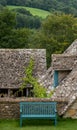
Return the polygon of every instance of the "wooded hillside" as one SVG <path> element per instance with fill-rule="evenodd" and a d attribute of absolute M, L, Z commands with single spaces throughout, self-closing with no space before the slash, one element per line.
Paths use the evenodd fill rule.
<path fill-rule="evenodd" d="M 77 17 L 77 0 L 0 0 L 0 4 L 5 5 L 19 5 L 31 7 L 38 8 L 51 11 L 58 11 L 62 12 L 75 14 Z"/>
<path fill-rule="evenodd" d="M 0 48 L 35 48 L 39 49 L 44 48 L 47 50 L 47 58 L 48 66 L 50 66 L 51 58 L 51 54 L 54 53 L 62 53 L 76 38 L 77 40 L 77 0 L 38 0 L 15 0 L 0 0 L 0 33 Z M 28 11 L 23 8 L 17 8 L 13 9 L 13 11 L 7 8 L 2 6 L 3 5 L 22 5 L 32 7 L 43 8 L 41 9 L 49 10 L 51 11 L 50 15 L 45 18 L 46 19 L 41 19 L 40 17 L 34 16 Z M 63 13 L 61 12 L 65 12 L 66 13 Z M 71 15 L 74 14 L 75 16 Z M 57 13 L 54 13 L 55 12 Z"/>

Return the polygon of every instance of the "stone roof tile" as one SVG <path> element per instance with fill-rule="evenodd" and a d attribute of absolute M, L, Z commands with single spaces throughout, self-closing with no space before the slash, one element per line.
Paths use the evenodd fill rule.
<path fill-rule="evenodd" d="M 55 99 L 59 100 L 58 99 L 66 100 L 67 99 L 68 100 L 68 104 L 66 105 L 65 106 L 60 112 L 60 115 L 64 114 L 68 109 L 71 104 L 72 106 L 72 104 L 77 98 L 77 63 L 76 65 L 77 61 L 75 64 L 74 62 L 74 68 L 72 70 L 66 77 L 56 88 L 53 97 L 52 95 L 52 99 L 57 100 Z M 73 55 L 77 55 L 77 40 L 76 40 L 71 44 L 70 48 L 69 46 L 68 49 L 63 53 L 66 54 Z"/>

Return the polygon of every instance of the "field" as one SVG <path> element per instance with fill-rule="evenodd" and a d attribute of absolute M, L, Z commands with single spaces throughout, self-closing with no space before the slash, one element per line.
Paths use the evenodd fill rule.
<path fill-rule="evenodd" d="M 34 16 L 38 16 L 44 19 L 49 15 L 50 15 L 50 12 L 43 10 L 35 8 L 26 7 L 22 6 L 7 6 L 10 10 L 18 8 L 23 8 L 29 11 L 30 11 L 30 13 Z"/>
<path fill-rule="evenodd" d="M 19 125 L 19 120 L 14 120 L 10 119 L 12 120 L 0 120 L 0 130 L 77 130 L 77 120 L 71 119 L 58 119 L 58 122 L 57 126 L 54 126 L 54 123 L 50 120 L 29 120 L 23 121 L 23 126 L 21 129 Z"/>

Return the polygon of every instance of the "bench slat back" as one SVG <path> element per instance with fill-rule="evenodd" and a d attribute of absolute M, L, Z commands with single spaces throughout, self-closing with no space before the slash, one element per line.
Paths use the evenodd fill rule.
<path fill-rule="evenodd" d="M 28 115 L 54 115 L 56 110 L 56 102 L 21 102 L 20 105 L 20 110 L 22 110 L 22 114 L 25 115 L 23 114 Z"/>

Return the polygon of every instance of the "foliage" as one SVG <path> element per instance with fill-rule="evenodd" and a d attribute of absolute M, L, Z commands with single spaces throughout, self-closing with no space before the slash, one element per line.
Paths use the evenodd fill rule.
<path fill-rule="evenodd" d="M 12 12 L 13 11 L 23 14 L 31 16 L 33 15 L 29 12 L 31 11 L 29 11 L 25 8 L 21 7 L 21 9 L 19 6 L 19 9 L 16 5 L 17 8 L 14 8 L 14 10 L 12 6 Z M 10 7 L 11 10 L 11 6 L 7 6 Z M 15 6 L 14 5 L 14 7 L 15 7 Z"/>
<path fill-rule="evenodd" d="M 9 11 L 7 8 L 2 8 L 4 9 L 0 10 L 0 46 L 1 48 L 5 46 L 6 47 L 8 47 L 8 36 L 9 38 L 12 32 L 12 30 L 16 24 L 15 18 L 15 14 L 14 13 Z"/>
<path fill-rule="evenodd" d="M 1 31 L 0 36 L 4 36 L 6 34 L 10 34 L 11 28 L 12 30 L 15 25 L 15 13 L 10 12 L 7 8 L 2 8 L 4 9 L 0 10 L 0 33 Z"/>
<path fill-rule="evenodd" d="M 16 27 L 16 23 L 17 25 L 20 24 L 15 22 L 17 22 L 16 18 L 16 14 L 7 9 L 4 8 L 0 10 L 0 44 L 0 48 L 35 48 L 39 49 L 44 48 L 47 50 L 47 60 L 48 66 L 50 66 L 51 60 L 51 54 L 54 53 L 62 53 L 76 38 L 77 40 L 77 18 L 71 15 L 61 14 L 56 13 L 52 14 L 49 16 L 44 20 L 43 21 L 40 29 L 38 30 L 34 30 L 36 29 L 31 30 L 27 28 L 23 28 L 17 29 Z M 22 20 L 24 21 L 23 17 L 24 17 L 23 15 Z M 21 19 L 20 22 L 21 23 L 22 23 Z M 29 22 L 27 21 L 25 22 L 27 22 L 26 24 Z M 38 24 L 37 21 L 36 23 Z"/>
<path fill-rule="evenodd" d="M 29 29 L 23 28 L 19 29 L 15 29 L 16 25 L 16 17 L 15 13 L 10 11 L 6 8 L 3 8 L 0 12 L 0 33 L 1 31 L 0 36 L 0 48 L 21 48 L 25 47 L 28 48 L 29 38 L 31 34 L 31 31 Z"/>
<path fill-rule="evenodd" d="M 32 91 L 34 95 L 34 97 L 41 97 L 42 98 L 47 96 L 46 91 L 46 89 L 41 85 L 39 83 L 37 79 L 33 77 L 33 73 L 34 63 L 33 59 L 31 57 L 30 62 L 27 68 L 25 68 L 25 77 L 21 80 L 23 80 L 23 82 L 19 90 L 20 92 L 21 90 L 23 93 L 23 89 L 28 85 L 26 84 L 31 84 L 33 87 L 33 91 Z"/>
<path fill-rule="evenodd" d="M 25 28 L 22 28 L 18 29 L 13 29 L 11 34 L 8 38 L 7 36 L 8 44 L 8 48 L 28 48 L 29 38 L 30 34 L 31 36 L 31 31 L 29 29 Z M 4 44 L 4 47 L 6 47 L 6 44 Z M 6 42 L 7 44 L 7 41 Z"/>
<path fill-rule="evenodd" d="M 46 48 L 47 50 L 47 59 L 48 65 L 50 64 L 51 60 L 51 54 L 54 53 L 61 53 L 74 41 L 77 37 L 77 18 L 75 18 L 75 17 L 71 15 L 61 14 L 51 14 L 51 16 L 47 17 L 48 18 L 44 20 L 42 24 L 42 28 L 35 34 L 34 33 L 34 37 L 32 43 L 34 44 L 30 44 L 30 46 L 28 47 L 35 48 L 33 47 L 40 48 Z"/>
<path fill-rule="evenodd" d="M 23 27 L 27 28 L 31 28 L 32 29 L 33 28 L 38 29 L 41 25 L 41 18 L 38 16 L 33 16 L 31 12 L 30 14 L 30 10 L 29 12 L 26 8 L 24 8 L 21 6 L 22 7 L 18 6 L 20 7 L 16 6 L 17 7 L 13 6 L 8 6 L 8 7 L 11 11 L 15 12 L 16 16 L 16 22 L 17 20 L 16 28 L 25 28 Z M 34 10 L 34 9 L 33 8 L 33 10 Z"/>
<path fill-rule="evenodd" d="M 25 28 L 23 27 L 32 29 L 33 28 L 38 29 L 41 25 L 41 21 L 39 17 L 35 16 L 30 16 L 18 13 L 17 13 L 16 17 L 17 23 L 16 28 Z"/>
<path fill-rule="evenodd" d="M 36 0 L 21 0 L 23 1 L 19 0 L 1 0 L 3 5 L 4 3 L 5 5 L 5 1 L 8 5 L 15 5 L 19 6 L 17 5 L 30 7 L 37 8 L 38 8 L 51 11 L 54 12 L 63 12 L 68 14 L 72 13 L 70 14 L 75 14 L 77 17 L 77 0 L 38 0 L 40 1 Z"/>
<path fill-rule="evenodd" d="M 0 0 L 0 5 L 6 6 L 7 5 L 7 1 L 5 0 Z"/>

